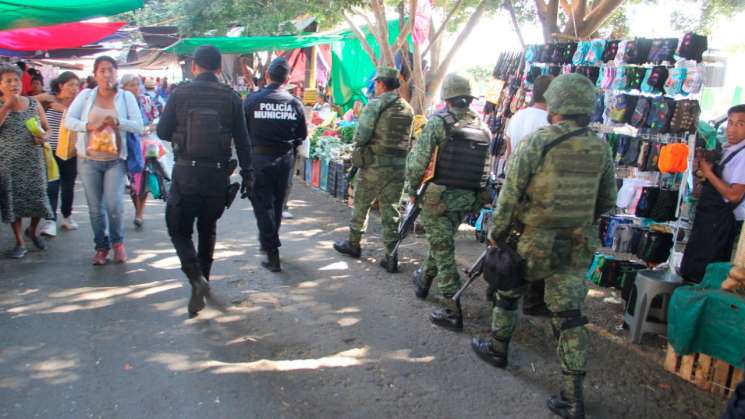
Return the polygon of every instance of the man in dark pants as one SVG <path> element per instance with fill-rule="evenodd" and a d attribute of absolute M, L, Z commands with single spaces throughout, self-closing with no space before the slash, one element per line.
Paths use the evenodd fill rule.
<path fill-rule="evenodd" d="M 170 96 L 157 128 L 159 138 L 172 142 L 176 160 L 173 172 L 173 179 L 166 208 L 166 221 L 169 234 L 182 264 L 182 270 L 190 281 L 192 292 L 188 307 L 190 316 L 195 316 L 205 305 L 204 299 L 209 293 L 209 279 L 216 239 L 216 224 L 225 209 L 230 175 L 228 168 L 232 152 L 231 139 L 237 153 L 240 164 L 244 190 L 250 188 L 252 174 L 250 147 L 239 95 L 226 85 L 219 82 L 217 75 L 220 71 L 221 57 L 219 50 L 211 46 L 202 46 L 195 52 L 192 72 L 196 76 L 195 81 L 181 84 Z M 195 219 L 199 236 L 198 251 L 194 246 L 192 236 Z"/>
<path fill-rule="evenodd" d="M 259 229 L 259 239 L 262 251 L 266 252 L 268 259 L 261 265 L 273 272 L 281 272 L 279 249 L 281 245 L 279 237 L 284 201 L 296 147 L 302 143 L 307 135 L 307 130 L 302 103 L 283 88 L 288 79 L 290 67 L 286 59 L 280 56 L 271 62 L 268 71 L 270 82 L 264 89 L 249 96 L 243 104 L 253 153 L 253 163 L 255 168 L 254 181 L 250 197 Z"/>

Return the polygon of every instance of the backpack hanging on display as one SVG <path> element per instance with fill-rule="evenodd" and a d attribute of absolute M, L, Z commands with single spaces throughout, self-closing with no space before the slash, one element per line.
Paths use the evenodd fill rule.
<path fill-rule="evenodd" d="M 614 60 L 617 54 L 619 44 L 621 40 L 611 40 L 606 43 L 604 50 L 602 54 L 602 61 L 606 63 Z"/>
<path fill-rule="evenodd" d="M 572 64 L 578 66 L 587 64 L 585 58 L 589 51 L 592 44 L 588 41 L 582 41 L 577 44 L 577 47 L 572 59 Z"/>
<path fill-rule="evenodd" d="M 596 39 L 591 41 L 590 42 L 590 47 L 588 52 L 585 57 L 585 64 L 592 66 L 599 66 L 603 62 L 602 57 L 605 49 L 606 41 L 601 39 Z"/>
<path fill-rule="evenodd" d="M 650 111 L 647 120 L 647 125 L 653 133 L 663 133 L 667 131 L 674 109 L 675 101 L 669 98 L 663 96 L 659 96 L 652 99 Z"/>
<path fill-rule="evenodd" d="M 625 88 L 628 83 L 626 72 L 628 68 L 625 66 L 618 66 L 615 71 L 615 75 L 611 87 L 614 90 L 621 90 L 625 89 Z"/>
<path fill-rule="evenodd" d="M 641 150 L 642 142 L 639 138 L 629 137 L 626 149 L 623 155 L 621 163 L 625 166 L 631 166 L 635 167 L 638 161 L 638 157 Z"/>
<path fill-rule="evenodd" d="M 623 90 L 640 90 L 641 86 L 646 70 L 641 67 L 628 67 L 625 71 L 627 82 Z"/>
<path fill-rule="evenodd" d="M 696 34 L 691 32 L 685 34 L 680 43 L 677 53 L 680 57 L 698 62 L 701 62 L 703 54 L 708 48 L 708 42 L 706 36 Z"/>
<path fill-rule="evenodd" d="M 568 42 L 565 46 L 562 51 L 562 55 L 561 60 L 559 64 L 564 65 L 571 63 L 574 55 L 578 46 L 577 42 Z"/>
<path fill-rule="evenodd" d="M 668 38 L 664 39 L 657 39 L 653 40 L 649 53 L 647 61 L 657 65 L 664 62 L 673 63 L 674 61 L 674 55 L 679 42 L 677 38 Z"/>
<path fill-rule="evenodd" d="M 660 222 L 665 222 L 675 220 L 676 210 L 678 198 L 678 192 L 673 190 L 661 189 L 658 194 L 653 206 L 650 211 L 649 217 L 655 221 Z"/>
<path fill-rule="evenodd" d="M 683 85 L 687 76 L 687 68 L 683 67 L 676 67 L 670 70 L 664 86 L 665 92 L 669 95 L 673 96 L 683 94 Z"/>
<path fill-rule="evenodd" d="M 630 124 L 636 128 L 640 128 L 644 126 L 646 122 L 651 106 L 651 98 L 641 96 L 638 99 L 634 111 L 630 120 Z"/>
<path fill-rule="evenodd" d="M 636 165 L 641 171 L 646 162 L 651 149 L 651 143 L 648 141 L 642 141 L 642 143 Z"/>
<path fill-rule="evenodd" d="M 643 64 L 647 58 L 652 44 L 651 40 L 644 38 L 639 38 L 627 42 L 624 57 L 624 61 L 629 64 Z"/>
<path fill-rule="evenodd" d="M 601 92 L 601 93 L 596 94 L 595 110 L 594 110 L 591 121 L 592 122 L 602 123 L 605 110 L 605 94 Z"/>
<path fill-rule="evenodd" d="M 701 111 L 699 104 L 697 100 L 687 100 L 676 101 L 675 110 L 671 119 L 669 131 L 672 133 L 684 133 L 688 132 L 692 133 L 696 132 L 696 128 Z"/>
<path fill-rule="evenodd" d="M 660 191 L 659 187 L 644 187 L 642 190 L 641 197 L 636 207 L 635 215 L 638 217 L 646 218 L 650 215 Z"/>
<path fill-rule="evenodd" d="M 643 171 L 658 171 L 658 161 L 662 145 L 663 144 L 655 143 L 651 143 L 650 150 L 645 163 L 641 169 Z"/>
<path fill-rule="evenodd" d="M 689 150 L 687 145 L 683 143 L 674 143 L 672 144 L 667 144 L 661 148 L 658 160 L 658 167 L 660 172 L 665 173 L 682 173 L 686 171 L 688 167 Z"/>
<path fill-rule="evenodd" d="M 656 67 L 648 69 L 646 71 L 645 77 L 641 87 L 641 90 L 646 93 L 658 93 L 663 91 L 665 82 L 668 76 L 668 71 L 666 67 L 662 66 L 656 66 Z"/>
<path fill-rule="evenodd" d="M 557 45 L 554 43 L 548 43 L 550 44 L 545 44 L 545 45 L 542 52 L 541 59 L 539 62 L 546 63 L 550 63 Z"/>
<path fill-rule="evenodd" d="M 622 123 L 628 123 L 630 120 L 636 106 L 638 96 L 634 96 L 625 94 L 615 96 L 615 101 L 611 104 L 610 117 L 613 122 Z"/>
<path fill-rule="evenodd" d="M 682 86 L 682 90 L 684 94 L 689 95 L 694 95 L 700 93 L 703 86 L 703 75 L 704 69 L 699 66 L 695 67 L 691 67 L 687 69 L 687 74 Z"/>

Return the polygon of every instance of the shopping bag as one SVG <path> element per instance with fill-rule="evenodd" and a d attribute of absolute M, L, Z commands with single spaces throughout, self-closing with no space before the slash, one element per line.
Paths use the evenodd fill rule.
<path fill-rule="evenodd" d="M 76 156 L 76 144 L 77 136 L 75 131 L 69 130 L 65 127 L 64 120 L 66 116 L 66 111 L 62 116 L 62 120 L 60 124 L 58 138 L 58 144 L 56 150 L 56 156 L 63 160 L 67 160 Z"/>
<path fill-rule="evenodd" d="M 138 173 L 143 171 L 145 163 L 140 142 L 140 137 L 132 133 L 128 132 L 126 136 L 127 144 L 127 167 L 130 174 Z"/>
<path fill-rule="evenodd" d="M 59 180 L 59 168 L 53 154 L 51 147 L 48 142 L 45 142 L 43 148 L 44 155 L 46 166 L 47 177 L 47 181 L 50 182 Z"/>

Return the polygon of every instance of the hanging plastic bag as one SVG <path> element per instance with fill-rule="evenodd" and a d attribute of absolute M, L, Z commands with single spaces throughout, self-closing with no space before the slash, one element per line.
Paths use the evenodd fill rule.
<path fill-rule="evenodd" d="M 59 180 L 59 168 L 53 154 L 51 147 L 46 141 L 43 146 L 43 151 L 46 165 L 47 181 L 50 182 Z"/>
<path fill-rule="evenodd" d="M 77 132 L 67 129 L 64 122 L 67 112 L 66 110 L 62 116 L 59 129 L 58 139 L 58 143 L 55 154 L 59 158 L 63 160 L 68 160 L 76 156 L 76 150 Z"/>
<path fill-rule="evenodd" d="M 153 173 L 147 172 L 147 187 L 151 194 L 154 199 L 161 199 L 161 194 L 160 183 L 157 175 Z"/>

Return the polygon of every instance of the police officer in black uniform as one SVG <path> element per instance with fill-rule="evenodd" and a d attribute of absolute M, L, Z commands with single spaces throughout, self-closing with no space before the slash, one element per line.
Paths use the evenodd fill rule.
<path fill-rule="evenodd" d="M 254 173 L 254 183 L 250 196 L 258 226 L 261 250 L 266 252 L 268 259 L 261 265 L 273 272 L 281 271 L 279 255 L 279 230 L 281 225 L 284 200 L 297 146 L 305 140 L 307 133 L 303 104 L 283 87 L 287 81 L 291 69 L 285 58 L 280 57 L 273 60 L 268 69 L 270 83 L 263 89 L 249 96 L 244 103 L 244 108 L 253 155 Z"/>
<path fill-rule="evenodd" d="M 229 188 L 230 166 L 235 169 L 234 161 L 230 162 L 233 142 L 240 163 L 244 191 L 250 189 L 252 172 L 250 147 L 239 95 L 228 86 L 219 82 L 217 75 L 220 71 L 221 55 L 217 47 L 203 46 L 196 50 L 191 70 L 196 77 L 194 81 L 181 84 L 171 95 L 161 116 L 157 129 L 159 137 L 172 143 L 176 160 L 166 210 L 166 221 L 169 234 L 179 257 L 183 271 L 189 280 L 192 288 L 188 309 L 190 316 L 195 316 L 205 305 L 205 297 L 209 295 L 209 279 L 216 239 L 216 223 L 231 200 Z M 192 236 L 195 219 L 199 236 L 198 251 L 194 246 Z"/>

